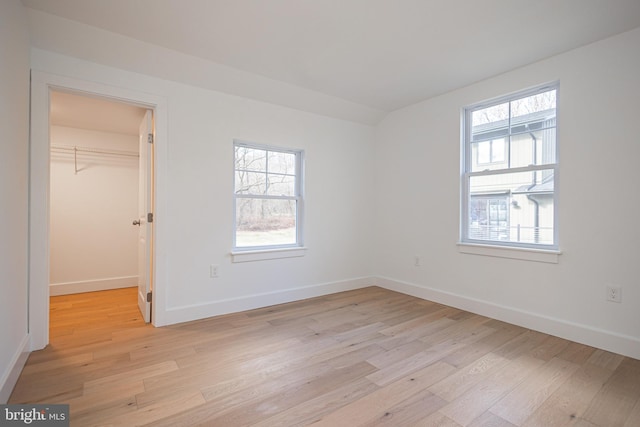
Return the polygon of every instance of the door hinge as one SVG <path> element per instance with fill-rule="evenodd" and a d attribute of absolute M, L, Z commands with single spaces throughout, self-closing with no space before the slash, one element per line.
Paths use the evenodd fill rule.
<path fill-rule="evenodd" d="M 148 223 L 152 223 L 153 221 L 153 213 L 148 213 L 147 216 L 147 221 Z"/>
<path fill-rule="evenodd" d="M 152 292 L 148 292 L 146 296 L 146 302 L 152 302 Z"/>
<path fill-rule="evenodd" d="M 148 136 L 148 140 L 147 138 L 148 143 L 153 144 L 154 142 L 154 137 L 152 133 L 149 133 Z"/>

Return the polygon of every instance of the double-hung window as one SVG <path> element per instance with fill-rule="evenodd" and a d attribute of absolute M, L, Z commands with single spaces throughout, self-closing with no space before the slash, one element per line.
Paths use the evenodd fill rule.
<path fill-rule="evenodd" d="M 303 151 L 270 147 L 238 141 L 234 141 L 234 158 L 235 170 L 234 177 L 235 221 L 233 246 L 235 251 L 287 248 L 302 247 L 302 220 L 303 202 L 302 179 Z"/>
<path fill-rule="evenodd" d="M 469 243 L 554 250 L 558 250 L 557 209 L 557 175 L 556 102 L 558 86 L 553 84 L 465 108 L 463 118 L 463 133 L 461 239 L 462 243 Z"/>

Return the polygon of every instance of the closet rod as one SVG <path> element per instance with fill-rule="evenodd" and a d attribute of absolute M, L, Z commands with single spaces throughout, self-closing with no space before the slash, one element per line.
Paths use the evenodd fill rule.
<path fill-rule="evenodd" d="M 116 150 L 108 150 L 96 149 L 85 147 L 73 146 L 69 146 L 51 145 L 51 150 L 59 150 L 73 152 L 83 152 L 101 154 L 112 155 L 116 155 L 130 157 L 139 157 L 139 154 L 136 152 Z"/>
<path fill-rule="evenodd" d="M 82 152 L 98 154 L 112 155 L 130 157 L 139 157 L 139 154 L 137 152 L 133 152 L 114 150 L 102 150 L 84 147 L 71 146 L 67 146 L 51 145 L 51 151 L 68 151 L 73 152 L 74 160 L 74 168 L 76 176 L 79 171 L 77 161 L 77 153 Z"/>

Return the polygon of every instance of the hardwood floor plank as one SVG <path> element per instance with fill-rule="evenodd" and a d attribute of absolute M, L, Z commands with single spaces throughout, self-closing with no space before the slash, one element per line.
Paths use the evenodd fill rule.
<path fill-rule="evenodd" d="M 159 328 L 144 324 L 137 307 L 137 288 L 51 297 L 51 345 L 30 355 L 10 398 L 9 403 L 69 403 L 72 426 L 247 426 L 388 426 L 557 427 L 635 427 L 640 425 L 640 361 L 377 287 L 371 287 Z"/>
<path fill-rule="evenodd" d="M 495 353 L 506 358 L 513 359 L 520 357 L 523 354 L 530 352 L 541 344 L 549 336 L 542 333 L 530 330 L 526 330 L 524 333 L 520 334 L 503 344 L 493 351 Z"/>
<path fill-rule="evenodd" d="M 530 378 L 528 378 L 514 389 L 502 399 L 490 408 L 490 412 L 518 426 L 522 425 L 526 419 L 542 405 L 546 399 L 554 393 L 577 370 L 579 366 L 563 360 L 554 358 L 550 360 L 538 369 L 531 373 Z"/>
<path fill-rule="evenodd" d="M 360 378 L 328 392 L 317 396 L 312 399 L 303 402 L 270 417 L 265 418 L 251 425 L 253 427 L 294 426 L 303 426 L 312 424 L 318 421 L 324 416 L 332 412 L 377 390 L 377 386 L 365 378 Z"/>
<path fill-rule="evenodd" d="M 462 427 L 462 426 L 449 418 L 445 415 L 439 412 L 435 412 L 435 413 L 423 418 L 412 425 L 414 427 Z"/>
<path fill-rule="evenodd" d="M 596 365 L 604 368 L 613 370 L 617 369 L 622 362 L 625 358 L 623 356 L 616 354 L 603 350 L 598 349 L 593 352 L 591 356 L 587 360 L 587 362 L 592 363 Z"/>
<path fill-rule="evenodd" d="M 561 352 L 559 353 L 557 357 L 577 364 L 585 364 L 592 355 L 596 349 L 592 347 L 577 343 L 570 342 L 568 346 Z"/>
<path fill-rule="evenodd" d="M 439 382 L 429 388 L 430 391 L 448 401 L 451 402 L 482 381 L 500 369 L 507 365 L 510 361 L 493 353 L 489 353 L 471 364 L 461 369 Z"/>
<path fill-rule="evenodd" d="M 252 425 L 266 418 L 309 400 L 318 394 L 325 394 L 334 389 L 342 387 L 353 381 L 363 378 L 375 368 L 364 361 L 353 365 L 332 369 L 326 373 L 309 377 L 302 381 L 288 381 L 272 393 L 263 395 L 251 405 L 244 402 L 232 410 L 210 419 L 212 424 L 234 426 Z"/>
<path fill-rule="evenodd" d="M 454 325 L 456 321 L 445 316 L 451 311 L 446 310 L 442 310 L 438 312 L 421 318 L 421 322 L 416 323 L 414 327 L 408 330 L 402 330 L 399 332 L 393 329 L 388 328 L 380 332 L 390 337 L 380 344 L 388 349 L 393 349 L 399 346 L 410 343 L 415 340 L 429 335 Z"/>
<path fill-rule="evenodd" d="M 86 413 L 89 415 L 97 411 L 106 410 L 112 406 L 120 406 L 125 400 L 128 406 L 136 405 L 136 395 L 144 391 L 144 385 L 142 380 L 122 384 L 115 389 L 110 388 L 79 396 L 73 399 L 63 402 L 70 405 L 70 410 L 74 417 Z"/>
<path fill-rule="evenodd" d="M 420 311 L 424 314 L 417 316 L 415 314 L 406 320 L 384 328 L 380 330 L 381 334 L 389 336 L 396 336 L 408 333 L 414 333 L 427 326 L 433 327 L 436 321 L 442 319 L 446 326 L 449 326 L 455 323 L 455 320 L 446 317 L 455 311 L 447 307 L 434 305 L 429 309 Z M 428 329 L 424 331 L 425 335 L 432 331 Z M 421 336 L 416 336 L 413 338 L 418 338 Z"/>
<path fill-rule="evenodd" d="M 474 420 L 468 427 L 517 427 L 511 423 L 488 411 L 479 417 Z M 541 425 L 538 427 L 560 427 L 553 425 Z"/>
<path fill-rule="evenodd" d="M 216 402 L 219 408 L 231 408 L 240 405 L 252 404 L 254 401 L 262 399 L 266 396 L 281 393 L 289 387 L 293 387 L 316 380 L 325 376 L 335 374 L 349 368 L 348 366 L 337 369 L 329 363 L 325 362 L 320 362 L 309 366 L 301 365 L 294 369 L 288 369 L 279 371 L 277 375 L 272 375 L 262 381 L 245 381 L 240 387 L 237 381 L 232 381 L 234 387 L 230 388 L 225 384 L 217 384 L 209 387 L 203 388 L 203 394 L 207 400 Z M 371 372 L 376 369 L 364 361 L 358 362 L 358 367 L 367 372 Z M 255 377 L 250 377 L 255 380 Z"/>
<path fill-rule="evenodd" d="M 634 407 L 631 411 L 624 425 L 624 427 L 631 427 L 640 426 L 640 400 L 639 398 Z"/>
<path fill-rule="evenodd" d="M 126 396 L 120 399 L 114 399 L 107 403 L 97 405 L 90 410 L 86 410 L 81 413 L 75 413 L 71 410 L 70 419 L 70 426 L 97 427 L 118 427 L 117 420 L 134 413 L 137 409 L 135 403 L 135 397 Z"/>
<path fill-rule="evenodd" d="M 52 399 L 59 403 L 61 399 L 68 398 L 72 398 L 82 394 L 85 382 L 88 378 L 92 378 L 98 374 L 95 373 L 104 369 L 108 369 L 118 363 L 118 360 L 111 360 L 97 361 L 72 364 L 65 363 L 58 367 L 47 371 L 41 371 L 35 374 L 29 375 L 21 375 L 20 380 L 16 385 L 11 396 L 11 400 L 16 403 L 41 402 L 51 399 L 49 403 L 54 403 Z"/>
<path fill-rule="evenodd" d="M 181 426 L 206 424 L 211 425 L 238 426 L 249 425 L 260 422 L 264 418 L 270 417 L 293 407 L 305 401 L 309 400 L 306 396 L 317 388 L 324 391 L 339 388 L 357 379 L 362 379 L 366 372 L 370 372 L 373 367 L 365 362 L 361 362 L 356 366 L 351 366 L 337 370 L 324 363 L 306 370 L 295 371 L 282 377 L 246 388 L 237 390 L 231 393 L 219 394 L 204 404 L 187 412 L 179 413 L 153 425 L 160 426 Z"/>
<path fill-rule="evenodd" d="M 440 412 L 463 426 L 467 425 L 487 411 L 497 402 L 514 389 L 545 362 L 528 355 L 523 355 L 518 358 L 511 361 L 500 370 L 476 385 L 441 409 Z"/>
<path fill-rule="evenodd" d="M 582 418 L 586 409 L 595 396 L 610 377 L 613 371 L 591 364 L 585 364 L 577 371 L 555 392 L 524 422 L 523 426 L 531 427 L 544 425 L 553 426 L 569 425 Z"/>
<path fill-rule="evenodd" d="M 84 382 L 84 394 L 89 394 L 111 389 L 117 388 L 123 385 L 134 383 L 168 372 L 177 371 L 178 367 L 175 361 L 166 361 L 135 369 L 128 370 L 124 372 L 106 376 L 96 379 Z"/>
<path fill-rule="evenodd" d="M 66 358 L 49 360 L 43 362 L 30 364 L 23 369 L 22 374 L 26 376 L 37 374 L 41 372 L 53 370 L 72 365 L 87 363 L 93 360 L 93 353 L 81 353 Z"/>
<path fill-rule="evenodd" d="M 548 361 L 557 356 L 567 348 L 570 342 L 566 340 L 553 336 L 549 336 L 538 346 L 534 348 L 531 352 L 532 355 L 543 360 Z"/>
<path fill-rule="evenodd" d="M 367 427 L 384 426 L 394 427 L 399 426 L 414 425 L 418 422 L 424 420 L 424 415 L 436 413 L 438 409 L 447 404 L 447 402 L 439 397 L 428 391 L 428 389 L 423 389 L 407 399 L 386 409 L 383 415 L 376 419 L 363 425 Z"/>
<path fill-rule="evenodd" d="M 187 394 L 179 394 L 168 400 L 144 407 L 144 408 L 109 419 L 110 425 L 117 426 L 130 426 L 157 425 L 157 423 L 172 416 L 178 412 L 187 412 L 190 410 L 194 410 L 205 403 L 202 395 L 198 392 Z"/>
<path fill-rule="evenodd" d="M 416 341 L 412 341 L 385 351 L 375 356 L 369 358 L 367 361 L 377 368 L 381 369 L 406 360 L 410 357 L 427 350 L 430 346 L 424 342 Z"/>
<path fill-rule="evenodd" d="M 597 425 L 607 425 L 612 427 L 623 426 L 631 415 L 633 409 L 640 397 L 640 361 L 627 358 L 624 358 L 618 365 L 616 369 L 609 379 L 598 392 L 589 408 L 585 411 L 584 419 L 589 421 Z"/>
<path fill-rule="evenodd" d="M 498 347 L 503 345 L 527 331 L 525 329 L 514 325 L 502 324 L 494 324 L 490 322 L 486 322 L 482 325 L 494 329 L 494 332 L 470 345 L 445 357 L 444 361 L 456 367 L 462 367 L 467 365 L 493 351 Z"/>
<path fill-rule="evenodd" d="M 452 334 L 449 339 L 443 340 L 444 336 L 439 334 L 431 342 L 437 343 L 422 351 L 390 365 L 384 367 L 367 377 L 377 384 L 383 386 L 404 376 L 420 368 L 433 363 L 479 339 L 491 333 L 493 329 L 487 328 L 478 328 L 477 330 L 461 331 Z"/>
<path fill-rule="evenodd" d="M 373 422 L 384 417 L 386 412 L 393 407 L 426 389 L 432 384 L 452 373 L 456 369 L 442 362 L 437 362 L 399 380 L 377 390 L 327 415 L 312 425 L 332 427 L 341 425 L 350 426 L 358 426 Z"/>

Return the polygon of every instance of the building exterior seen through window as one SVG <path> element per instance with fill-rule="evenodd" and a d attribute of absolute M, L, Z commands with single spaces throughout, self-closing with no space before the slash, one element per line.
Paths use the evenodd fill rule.
<path fill-rule="evenodd" d="M 301 220 L 302 216 L 302 151 L 268 147 L 234 140 L 234 194 L 235 204 L 234 249 L 239 250 L 296 247 L 302 246 Z"/>
<path fill-rule="evenodd" d="M 463 160 L 461 230 L 461 242 L 548 249 L 557 249 L 557 196 L 556 191 L 558 146 L 556 136 L 556 104 L 558 84 L 539 88 L 494 101 L 466 108 L 464 112 Z"/>

